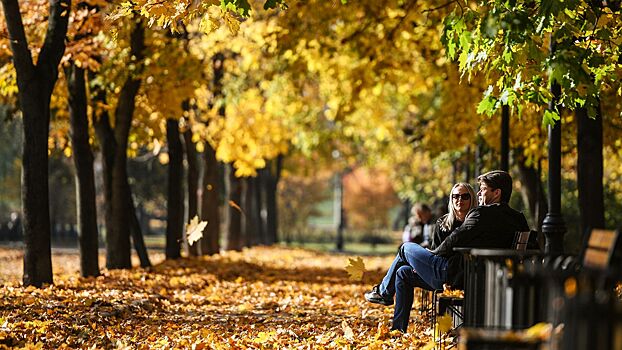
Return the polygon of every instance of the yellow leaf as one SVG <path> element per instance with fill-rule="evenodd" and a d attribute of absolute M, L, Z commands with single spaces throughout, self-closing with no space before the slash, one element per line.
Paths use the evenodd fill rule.
<path fill-rule="evenodd" d="M 240 206 L 233 201 L 231 200 L 228 201 L 228 202 L 231 207 L 237 210 L 242 214 L 244 215 L 244 212 Z"/>
<path fill-rule="evenodd" d="M 446 333 L 452 328 L 453 322 L 451 315 L 447 314 L 437 318 L 437 320 L 438 328 L 440 333 Z"/>
<path fill-rule="evenodd" d="M 344 333 L 344 338 L 348 340 L 349 341 L 354 341 L 354 334 L 352 329 L 348 325 L 346 321 L 344 320 L 343 319 L 341 326 Z"/>
<path fill-rule="evenodd" d="M 360 256 L 355 259 L 351 258 L 349 258 L 349 263 L 345 268 L 351 280 L 358 281 L 362 280 L 363 275 L 365 271 L 365 266 L 363 261 Z"/>
<path fill-rule="evenodd" d="M 199 221 L 198 216 L 195 216 L 191 221 L 186 227 L 186 233 L 189 245 L 191 245 L 203 237 L 203 231 L 207 225 L 207 221 Z"/>
<path fill-rule="evenodd" d="M 257 336 L 253 341 L 256 343 L 258 343 L 262 344 L 266 342 L 272 338 L 275 334 L 274 332 L 265 332 L 261 331 L 263 332 L 259 332 Z"/>
<path fill-rule="evenodd" d="M 546 339 L 549 338 L 552 331 L 552 325 L 549 323 L 545 323 L 541 322 L 534 325 L 526 330 L 526 334 L 528 338 Z"/>

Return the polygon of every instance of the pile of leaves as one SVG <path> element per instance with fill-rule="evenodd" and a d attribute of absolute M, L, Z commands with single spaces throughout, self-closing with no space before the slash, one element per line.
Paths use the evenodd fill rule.
<path fill-rule="evenodd" d="M 314 348 L 415 348 L 430 347 L 430 324 L 414 311 L 409 333 L 403 335 L 389 331 L 393 308 L 367 303 L 363 297 L 364 292 L 380 280 L 392 257 L 365 257 L 366 268 L 359 265 L 353 270 L 365 270 L 361 280 L 353 281 L 344 267 L 352 256 L 328 254 L 296 249 L 260 247 L 237 252 L 229 252 L 214 256 L 166 261 L 159 255 L 152 260 L 162 262 L 149 269 L 135 268 L 131 270 L 104 270 L 98 278 L 80 278 L 75 268 L 79 266 L 77 253 L 55 254 L 53 260 L 55 271 L 54 284 L 41 289 L 21 287 L 21 253 L 17 250 L 0 249 L 0 349 L 12 347 L 165 349 L 172 348 L 213 349 Z"/>

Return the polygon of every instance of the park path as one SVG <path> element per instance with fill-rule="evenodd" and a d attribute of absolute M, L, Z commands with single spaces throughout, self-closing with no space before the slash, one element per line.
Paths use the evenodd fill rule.
<path fill-rule="evenodd" d="M 366 303 L 362 297 L 365 290 L 378 281 L 392 257 L 363 257 L 367 270 L 362 281 L 350 281 L 345 270 L 349 255 L 321 253 L 298 249 L 256 247 L 239 252 L 229 252 L 210 257 L 165 261 L 157 252 L 152 261 L 160 263 L 149 269 L 103 271 L 103 275 L 97 278 L 78 278 L 78 254 L 70 252 L 54 252 L 55 285 L 41 289 L 19 287 L 20 275 L 16 273 L 21 262 L 21 253 L 14 249 L 0 248 L 0 324 L 0 345 L 19 346 L 29 343 L 41 343 L 46 348 L 81 348 L 88 347 L 145 349 L 194 348 L 258 349 L 267 347 L 274 348 L 419 348 L 428 343 L 429 337 L 424 334 L 428 326 L 415 316 L 410 335 L 391 334 L 387 328 L 394 308 Z"/>

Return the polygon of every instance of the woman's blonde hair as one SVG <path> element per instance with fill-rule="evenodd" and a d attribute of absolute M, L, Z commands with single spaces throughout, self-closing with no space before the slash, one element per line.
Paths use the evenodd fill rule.
<path fill-rule="evenodd" d="M 449 195 L 448 212 L 441 224 L 441 225 L 445 230 L 450 231 L 456 219 L 456 209 L 453 204 L 452 195 L 454 189 L 461 186 L 465 188 L 470 195 L 469 206 L 469 210 L 473 208 L 477 205 L 475 192 L 472 186 L 467 183 L 459 182 L 454 185 L 451 190 Z"/>

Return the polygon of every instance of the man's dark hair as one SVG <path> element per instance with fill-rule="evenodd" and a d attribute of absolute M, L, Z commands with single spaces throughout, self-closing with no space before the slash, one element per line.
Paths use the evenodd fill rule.
<path fill-rule="evenodd" d="M 501 189 L 501 197 L 500 201 L 505 203 L 509 202 L 512 192 L 512 178 L 510 174 L 505 171 L 499 170 L 494 170 L 479 176 L 477 180 L 480 182 L 484 182 L 487 186 L 493 189 Z"/>

